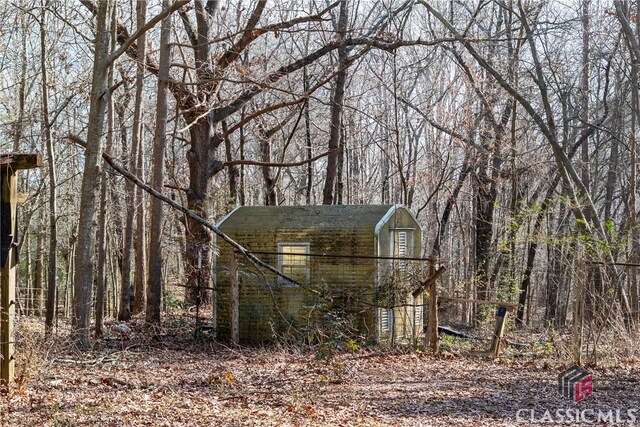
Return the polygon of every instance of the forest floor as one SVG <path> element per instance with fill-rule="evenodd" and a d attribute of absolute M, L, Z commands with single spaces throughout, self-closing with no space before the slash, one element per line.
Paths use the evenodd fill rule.
<path fill-rule="evenodd" d="M 65 341 L 65 330 L 58 330 L 58 338 L 44 341 L 39 318 L 20 322 L 17 373 L 17 383 L 6 395 L 0 395 L 0 426 L 11 426 L 366 426 L 494 426 L 527 425 L 543 421 L 549 426 L 578 417 L 583 425 L 599 424 L 596 420 L 629 422 L 640 417 L 640 359 L 621 359 L 589 368 L 594 378 L 594 394 L 576 405 L 557 392 L 557 375 L 569 366 L 549 353 L 533 353 L 496 359 L 485 359 L 448 353 L 440 357 L 413 350 L 375 348 L 341 351 L 319 361 L 317 349 L 307 347 L 279 346 L 255 348 L 232 348 L 208 339 L 195 339 L 189 328 L 163 329 L 152 338 L 134 323 L 130 333 L 117 333 L 113 323 L 104 339 L 97 340 L 90 352 L 79 352 Z"/>

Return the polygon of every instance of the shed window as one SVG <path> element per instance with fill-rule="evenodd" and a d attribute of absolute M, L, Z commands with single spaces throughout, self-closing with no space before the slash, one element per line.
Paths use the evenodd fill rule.
<path fill-rule="evenodd" d="M 309 279 L 309 257 L 305 255 L 309 255 L 309 243 L 278 243 L 278 267 L 280 272 L 289 277 L 299 282 L 307 282 Z M 285 281 L 281 278 L 280 282 Z"/>

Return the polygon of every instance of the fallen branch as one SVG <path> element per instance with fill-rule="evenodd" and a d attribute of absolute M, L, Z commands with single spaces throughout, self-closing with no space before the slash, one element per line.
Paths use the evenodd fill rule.
<path fill-rule="evenodd" d="M 108 354 L 95 359 L 81 360 L 62 358 L 56 358 L 52 360 L 52 363 L 65 363 L 70 364 L 90 366 L 94 366 L 102 363 L 106 361 L 109 362 L 113 362 L 117 361 L 117 358 L 111 358 L 112 354 Z"/>
<path fill-rule="evenodd" d="M 102 158 L 110 167 L 140 188 L 152 196 L 157 198 L 203 225 L 212 231 L 230 245 L 247 259 L 261 267 L 266 269 L 285 279 L 290 283 L 301 286 L 301 284 L 285 275 L 271 265 L 264 262 L 249 252 L 241 245 L 223 232 L 213 224 L 186 207 L 172 200 L 145 183 L 138 177 L 117 163 L 110 155 L 103 151 Z M 64 137 L 81 147 L 86 148 L 86 142 L 80 137 L 74 134 L 69 134 Z"/>

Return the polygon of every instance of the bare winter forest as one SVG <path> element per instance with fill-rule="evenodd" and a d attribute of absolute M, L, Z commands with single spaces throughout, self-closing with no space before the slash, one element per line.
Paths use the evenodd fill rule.
<path fill-rule="evenodd" d="M 15 374 L 0 397 L 0 425 L 508 425 L 540 421 L 545 409 L 570 408 L 626 412 L 619 424 L 640 420 L 638 329 L 640 318 L 640 237 L 637 147 L 640 133 L 640 2 L 629 0 L 232 0 L 0 0 L 0 153 L 42 153 L 43 166 L 18 172 L 16 231 L 2 217 L 2 255 L 19 251 L 14 299 L 4 278 L 1 322 L 12 325 L 0 344 Z M 367 253 L 349 231 L 323 236 L 326 251 L 304 232 L 293 230 L 293 219 L 258 224 L 278 241 L 269 246 L 253 231 L 230 238 L 219 225 L 238 206 L 318 206 L 405 206 L 420 227 L 384 229 L 391 249 L 380 250 L 379 230 L 388 215 L 375 227 L 377 252 Z M 238 330 L 263 307 L 245 308 L 250 287 L 267 289 L 279 318 L 268 324 L 273 337 L 249 344 L 239 339 Z M 593 373 L 593 395 L 578 404 L 555 395 L 557 374 L 576 363 Z M 495 336 L 495 305 L 509 306 L 500 358 L 474 357 Z M 357 288 L 363 276 L 373 294 L 370 311 L 353 309 L 355 297 L 336 285 L 347 276 Z M 294 284 L 315 298 L 295 302 L 310 322 L 302 326 L 280 311 L 292 310 Z M 423 332 L 436 310 L 443 326 L 438 350 Z M 394 289 L 383 296 L 380 266 L 390 264 Z M 515 414 L 538 405 L 543 409 L 520 420 Z M 392 324 L 411 329 L 407 336 L 394 332 Z M 439 309 L 428 306 L 437 289 Z M 276 324 L 284 322 L 291 333 L 281 333 Z M 221 326 L 228 310 L 229 334 Z M 564 423 L 555 414 L 546 423 Z M 413 319 L 400 319 L 399 308 Z"/>

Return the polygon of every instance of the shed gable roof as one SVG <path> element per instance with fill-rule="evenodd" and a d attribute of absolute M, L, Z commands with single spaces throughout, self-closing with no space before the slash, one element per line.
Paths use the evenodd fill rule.
<path fill-rule="evenodd" d="M 369 228 L 373 231 L 382 218 L 392 209 L 395 205 L 320 205 L 316 206 L 248 206 L 238 207 L 220 222 L 218 226 L 224 230 L 258 230 L 278 228 L 328 230 Z"/>

